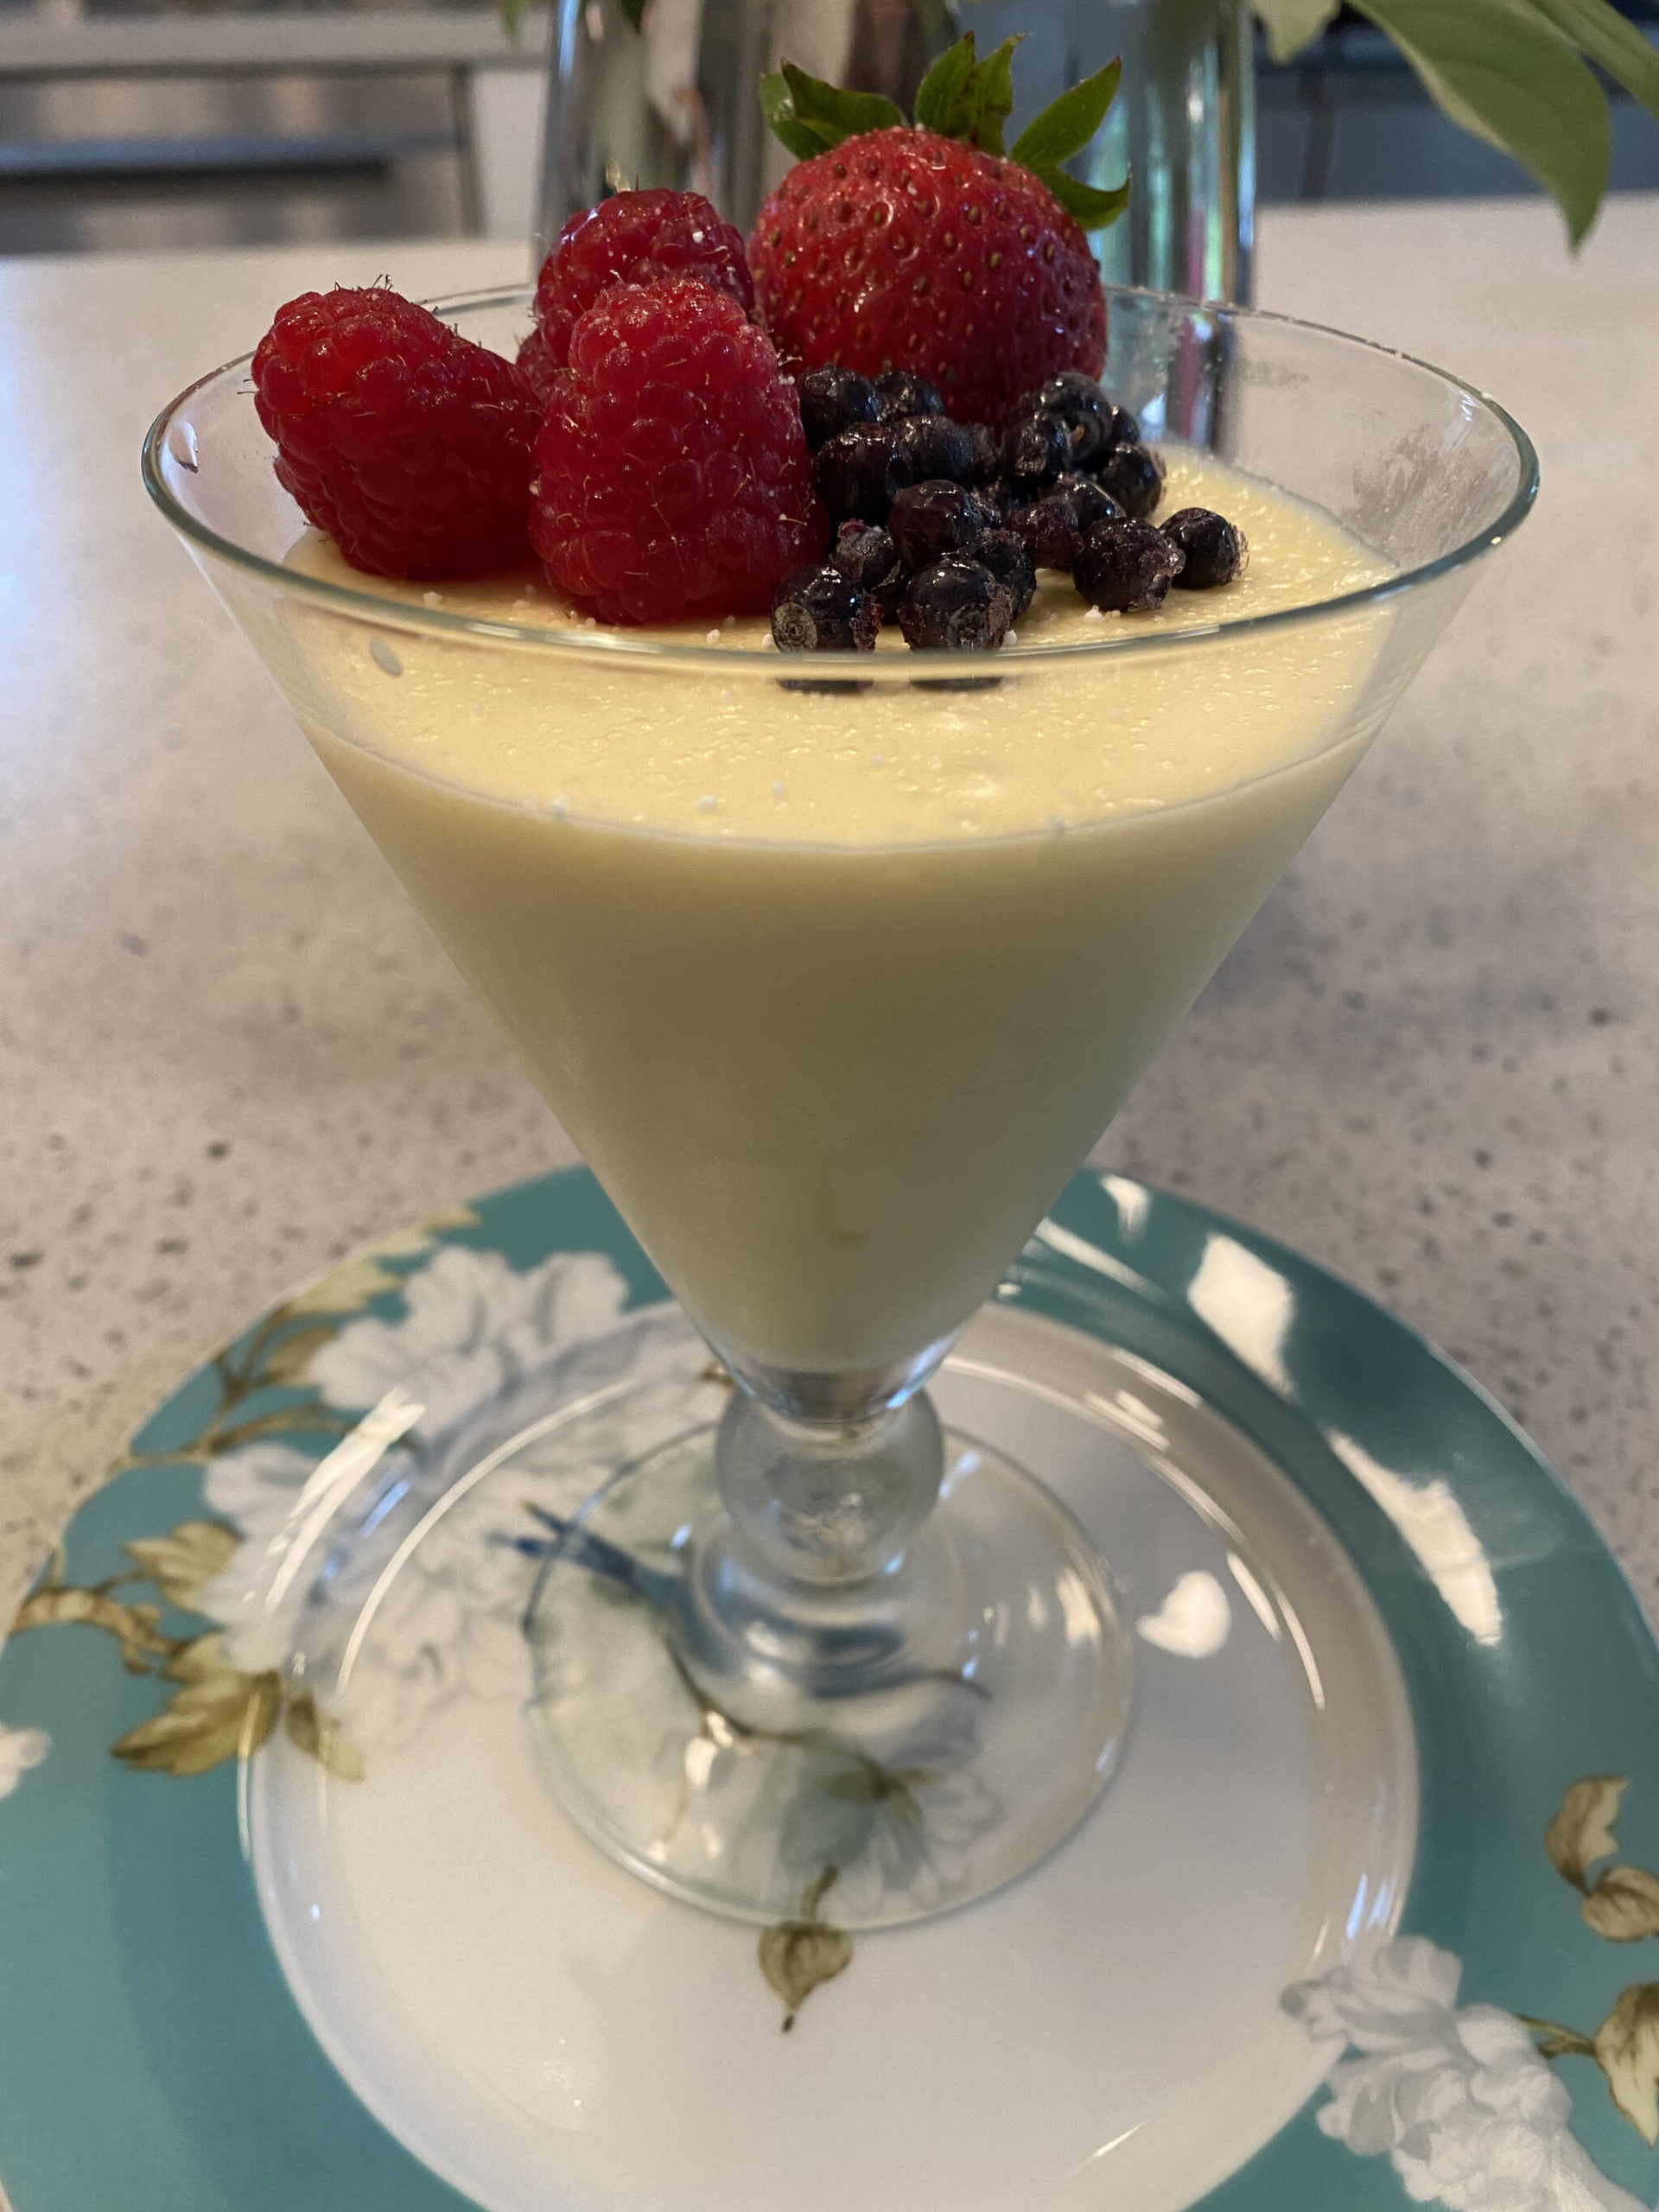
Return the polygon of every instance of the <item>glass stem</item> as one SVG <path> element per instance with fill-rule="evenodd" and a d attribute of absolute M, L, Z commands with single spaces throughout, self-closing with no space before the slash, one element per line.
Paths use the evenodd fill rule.
<path fill-rule="evenodd" d="M 718 1428 L 715 1447 L 717 1487 L 734 1529 L 760 1568 L 788 1582 L 836 1586 L 861 1584 L 896 1567 L 912 1535 L 925 1519 L 936 1499 L 943 1471 L 943 1441 L 938 1417 L 926 1394 L 918 1391 L 897 1407 L 858 1421 L 808 1421 L 789 1417 L 763 1404 L 740 1387 L 734 1389 Z"/>
<path fill-rule="evenodd" d="M 931 1403 L 921 1391 L 858 1421 L 805 1421 L 778 1412 L 737 1388 L 715 1433 L 715 1468 L 721 1510 L 691 1548 L 677 1629 L 682 1664 L 709 1703 L 741 1728 L 781 1736 L 822 1727 L 829 1700 L 847 1726 L 856 1704 L 954 1666 L 959 1609 L 951 1554 L 928 1523 L 944 1475 L 944 1438 Z"/>

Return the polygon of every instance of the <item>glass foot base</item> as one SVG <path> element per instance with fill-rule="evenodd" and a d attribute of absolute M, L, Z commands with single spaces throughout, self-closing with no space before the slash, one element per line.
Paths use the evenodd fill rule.
<path fill-rule="evenodd" d="M 816 1608 L 773 1619 L 732 1574 L 731 1526 L 716 1491 L 712 1425 L 664 1445 L 616 1474 L 574 1517 L 543 1573 L 526 1618 L 537 1675 L 529 1721 L 540 1768 L 562 1808 L 604 1852 L 662 1890 L 704 1908 L 760 1923 L 820 1919 L 842 1930 L 896 1925 L 953 1909 L 1010 1882 L 1055 1848 L 1091 1807 L 1119 1761 L 1128 1714 L 1133 1659 L 1100 1554 L 1065 1509 L 1039 1484 L 989 1446 L 948 1432 L 939 1502 L 877 1594 L 822 1592 Z M 804 1635 L 829 1662 L 803 1661 Z"/>

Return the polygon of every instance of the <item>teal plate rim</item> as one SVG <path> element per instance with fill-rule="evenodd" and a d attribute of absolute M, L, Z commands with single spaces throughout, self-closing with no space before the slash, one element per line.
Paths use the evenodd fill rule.
<path fill-rule="evenodd" d="M 1190 1386 L 1261 1445 L 1320 1510 L 1360 1572 L 1396 1645 L 1417 1730 L 1422 1801 L 1418 1858 L 1398 1939 L 1303 2000 L 1309 2024 L 1333 2036 L 1327 2086 L 1194 2212 L 1388 2212 L 1425 2202 L 1473 2212 L 1638 2212 L 1659 2178 L 1659 1648 L 1632 1592 L 1587 1517 L 1531 1444 L 1478 1386 L 1404 1323 L 1306 1257 L 1199 1205 L 1109 1173 L 1074 1177 L 997 1294 L 1120 1345 Z M 448 1245 L 472 1248 L 525 1271 L 560 1252 L 604 1254 L 640 1306 L 668 1293 L 588 1170 L 575 1167 L 507 1188 L 379 1244 L 259 1318 L 147 1416 L 106 1482 L 83 1502 L 0 1656 L 0 2177 L 21 2212 L 459 2212 L 470 2203 L 406 2152 L 359 2103 L 313 2040 L 273 1958 L 238 1835 L 237 1740 L 276 1719 L 254 1677 L 227 1673 L 213 1622 L 191 1603 L 225 1559 L 202 1490 L 207 1457 L 276 1438 L 321 1457 L 340 1433 L 307 1376 L 307 1361 L 351 1318 L 399 1319 L 404 1282 Z"/>

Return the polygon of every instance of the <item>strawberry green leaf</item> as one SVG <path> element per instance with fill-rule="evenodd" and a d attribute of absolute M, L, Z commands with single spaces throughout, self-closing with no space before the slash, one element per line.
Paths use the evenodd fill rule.
<path fill-rule="evenodd" d="M 902 110 L 885 96 L 842 89 L 813 78 L 786 60 L 780 67 L 791 99 L 793 122 L 816 138 L 815 152 L 837 146 L 849 137 L 906 123 Z"/>
<path fill-rule="evenodd" d="M 809 159 L 827 149 L 833 141 L 821 136 L 797 119 L 791 94 L 787 81 L 781 73 L 763 73 L 760 87 L 760 104 L 767 122 L 774 134 L 791 153 L 801 159 Z"/>
<path fill-rule="evenodd" d="M 1554 28 L 1513 0 L 1354 0 L 1357 10 L 1386 33 L 1402 50 L 1435 101 L 1452 121 L 1512 156 L 1560 205 L 1573 245 L 1578 245 L 1593 223 L 1606 182 L 1611 156 L 1611 120 L 1605 94 L 1586 62 Z"/>
<path fill-rule="evenodd" d="M 1116 93 L 1122 73 L 1121 60 L 1116 60 L 1068 90 L 1036 117 L 1015 141 L 1009 157 L 1022 165 L 1036 169 L 1039 164 L 1061 164 L 1083 150 L 1100 128 Z"/>
<path fill-rule="evenodd" d="M 969 32 L 932 65 L 917 94 L 917 122 L 924 128 L 999 156 L 1003 152 L 1002 127 L 1013 106 L 1010 62 L 1020 38 L 1011 37 L 982 60 L 978 60 L 974 33 Z"/>
<path fill-rule="evenodd" d="M 943 136 L 955 136 L 952 126 L 960 100 L 976 67 L 975 35 L 969 31 L 939 57 L 925 75 L 916 94 L 916 121 L 921 127 Z"/>
<path fill-rule="evenodd" d="M 1659 119 L 1659 52 L 1634 24 L 1602 0 L 1527 0 L 1533 12 L 1545 18 L 1586 55 L 1610 75 L 1656 119 Z"/>
<path fill-rule="evenodd" d="M 950 134 L 992 155 L 1001 156 L 1004 151 L 1002 127 L 1014 105 L 1010 61 L 1021 38 L 1014 35 L 1004 41 L 990 55 L 975 64 L 961 96 Z"/>
<path fill-rule="evenodd" d="M 641 31 L 645 0 L 618 0 L 621 10 L 633 29 L 637 32 Z"/>
<path fill-rule="evenodd" d="M 1103 190 L 1086 184 L 1054 163 L 1024 163 L 1084 230 L 1105 228 L 1116 220 L 1127 207 L 1130 196 L 1130 181 L 1127 175 L 1123 183 L 1114 189 Z"/>

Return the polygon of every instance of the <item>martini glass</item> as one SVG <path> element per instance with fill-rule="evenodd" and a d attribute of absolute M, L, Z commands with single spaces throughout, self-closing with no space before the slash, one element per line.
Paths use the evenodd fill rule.
<path fill-rule="evenodd" d="M 1019 650 L 970 673 L 952 656 L 822 657 L 786 677 L 774 652 L 549 625 L 527 607 L 317 573 L 293 555 L 302 522 L 275 478 L 243 361 L 204 378 L 162 412 L 144 448 L 146 484 L 281 685 L 321 757 L 449 951 L 478 989 L 716 1358 L 729 1389 L 721 1414 L 594 1465 L 594 1494 L 559 1534 L 527 1613 L 537 1686 L 527 1717 L 553 1794 L 600 1847 L 664 1891 L 739 1918 L 812 1920 L 831 1882 L 840 1927 L 890 1925 L 967 1903 L 1033 1867 L 1081 1821 L 1124 1755 L 1133 1673 L 1109 1563 L 1039 1482 L 977 1440 L 942 1430 L 926 1382 L 1351 772 L 1491 551 L 1522 520 L 1535 492 L 1535 456 L 1503 410 L 1450 375 L 1350 338 L 1272 316 L 1124 290 L 1109 294 L 1108 386 L 1156 441 L 1198 448 L 1335 518 L 1378 560 L 1378 582 L 1266 615 L 1156 632 L 1111 619 L 1084 642 Z M 1012 716 L 1053 789 L 1052 814 L 1020 834 L 976 835 L 971 818 L 856 842 L 720 803 L 672 833 L 504 772 L 539 728 L 581 713 L 607 747 L 702 745 L 733 723 L 763 731 L 775 795 L 803 747 L 884 760 L 883 745 L 971 760 L 979 734 Z M 1078 729 L 1160 750 L 1192 743 L 1195 713 L 1251 725 L 1273 741 L 1253 766 L 1221 770 L 1177 805 L 1124 804 L 1073 791 Z M 441 304 L 465 334 L 510 353 L 529 316 L 526 293 Z M 474 772 L 456 771 L 445 736 L 465 721 Z"/>

